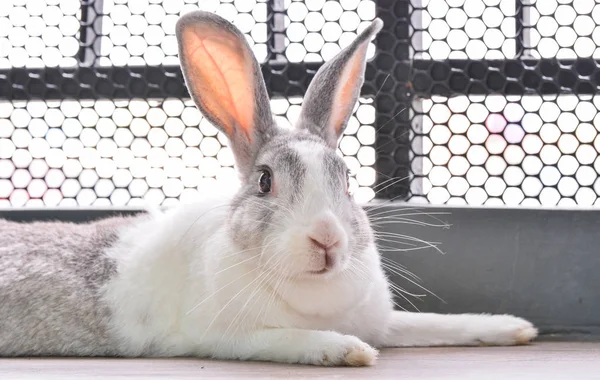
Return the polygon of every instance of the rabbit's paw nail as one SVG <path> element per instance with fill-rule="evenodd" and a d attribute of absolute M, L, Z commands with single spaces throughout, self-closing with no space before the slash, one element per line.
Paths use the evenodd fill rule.
<path fill-rule="evenodd" d="M 334 343 L 329 347 L 322 351 L 319 359 L 316 364 L 328 366 L 369 366 L 374 364 L 376 360 L 378 352 L 372 347 L 353 336 L 345 336 L 344 342 L 338 342 Z"/>
<path fill-rule="evenodd" d="M 529 343 L 532 340 L 537 336 L 538 332 L 538 331 L 533 325 L 529 323 L 529 325 L 521 328 L 516 331 L 515 338 L 515 342 L 517 345 L 521 345 Z"/>
<path fill-rule="evenodd" d="M 371 366 L 375 364 L 378 354 L 377 350 L 366 344 L 361 347 L 355 347 L 349 350 L 345 357 L 345 364 L 349 366 Z"/>
<path fill-rule="evenodd" d="M 527 320 L 509 315 L 496 315 L 491 317 L 489 321 L 492 324 L 487 328 L 488 332 L 485 333 L 485 337 L 479 337 L 476 341 L 485 345 L 521 345 L 526 344 L 535 338 L 538 332 L 534 325 Z"/>
<path fill-rule="evenodd" d="M 510 316 L 506 316 L 507 319 L 506 324 L 506 330 L 507 335 L 505 344 L 514 345 L 520 345 L 527 344 L 536 337 L 538 332 L 536 328 L 528 321 L 521 318 Z"/>

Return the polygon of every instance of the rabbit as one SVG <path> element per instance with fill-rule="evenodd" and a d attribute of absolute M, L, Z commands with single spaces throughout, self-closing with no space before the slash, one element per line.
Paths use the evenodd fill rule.
<path fill-rule="evenodd" d="M 373 366 L 381 347 L 526 344 L 537 336 L 537 330 L 529 321 L 510 315 L 494 315 L 413 313 L 394 310 L 391 292 L 367 215 L 348 193 L 348 168 L 335 150 L 363 85 L 368 44 L 382 28 L 382 21 L 376 18 L 355 40 L 319 69 L 307 90 L 297 124 L 292 130 L 275 125 L 260 67 L 242 33 L 227 21 L 214 14 L 198 11 L 183 15 L 175 26 L 182 69 L 190 94 L 205 117 L 228 137 L 242 185 L 234 196 L 220 196 L 158 212 L 113 218 L 82 224 L 52 222 L 22 223 L 0 221 L 0 356 L 83 356 L 166 357 L 187 356 L 332 366 Z"/>

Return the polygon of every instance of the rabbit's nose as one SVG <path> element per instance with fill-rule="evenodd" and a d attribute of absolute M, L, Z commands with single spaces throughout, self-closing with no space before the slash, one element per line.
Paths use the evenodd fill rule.
<path fill-rule="evenodd" d="M 316 239 L 309 235 L 308 237 L 313 246 L 314 246 L 318 249 L 322 249 L 323 253 L 324 267 L 322 271 L 325 271 L 332 268 L 335 264 L 336 259 L 336 255 L 332 252 L 332 248 L 338 246 L 340 242 L 339 240 L 333 240 L 329 239 L 325 244 L 323 240 Z"/>
<path fill-rule="evenodd" d="M 342 233 L 341 229 L 336 220 L 332 217 L 328 215 L 323 215 L 314 221 L 307 235 L 309 239 L 314 245 L 327 251 L 340 244 Z"/>
<path fill-rule="evenodd" d="M 324 250 L 324 251 L 328 251 L 329 249 L 334 247 L 339 244 L 339 239 L 324 239 L 316 238 L 310 235 L 308 236 L 312 244 Z"/>
<path fill-rule="evenodd" d="M 329 267 L 333 265 L 335 260 L 335 248 L 340 245 L 340 240 L 338 236 L 327 231 L 322 231 L 322 230 L 315 233 L 309 234 L 308 237 L 312 245 L 318 249 L 322 249 L 325 257 L 325 266 Z"/>

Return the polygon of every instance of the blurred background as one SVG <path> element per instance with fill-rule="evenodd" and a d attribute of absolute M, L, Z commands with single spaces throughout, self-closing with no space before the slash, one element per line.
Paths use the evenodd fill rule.
<path fill-rule="evenodd" d="M 174 26 L 179 15 L 200 8 L 226 17 L 245 33 L 258 61 L 262 63 L 278 124 L 289 128 L 298 116 L 304 90 L 321 62 L 332 57 L 377 16 L 384 18 L 385 29 L 370 47 L 366 85 L 338 149 L 352 171 L 352 190 L 358 202 L 369 202 L 375 197 L 431 204 L 556 206 L 596 205 L 600 189 L 598 153 L 600 149 L 596 59 L 600 56 L 600 5 L 593 0 L 342 0 L 338 1 L 244 0 L 4 0 L 0 9 L 0 207 L 111 206 L 167 205 L 199 198 L 214 191 L 235 190 L 237 179 L 226 140 L 204 119 L 189 100 L 179 71 Z"/>

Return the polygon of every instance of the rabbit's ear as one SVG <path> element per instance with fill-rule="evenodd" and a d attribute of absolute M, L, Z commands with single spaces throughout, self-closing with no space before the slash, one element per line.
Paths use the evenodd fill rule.
<path fill-rule="evenodd" d="M 379 19 L 375 19 L 353 42 L 320 68 L 313 79 L 305 95 L 298 125 L 321 137 L 333 148 L 337 147 L 337 140 L 343 132 L 355 106 L 364 80 L 364 73 L 366 65 L 366 55 L 369 42 L 381 29 L 384 23 Z"/>
<path fill-rule="evenodd" d="M 255 156 L 260 146 L 275 130 L 268 96 L 260 68 L 243 34 L 230 23 L 219 16 L 207 12 L 197 11 L 188 13 L 179 19 L 176 28 L 176 33 L 179 46 L 179 56 L 185 80 L 191 96 L 200 110 L 210 122 L 228 136 L 239 169 L 244 174 L 253 165 Z"/>

